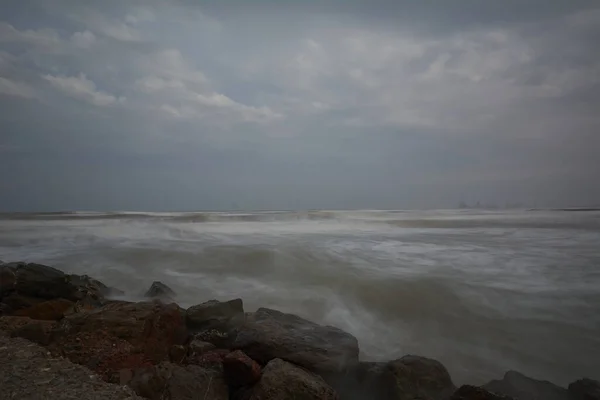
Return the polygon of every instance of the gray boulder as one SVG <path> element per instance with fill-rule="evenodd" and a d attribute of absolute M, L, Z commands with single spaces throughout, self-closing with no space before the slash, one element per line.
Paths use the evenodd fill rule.
<path fill-rule="evenodd" d="M 319 376 L 311 373 L 299 367 L 280 359 L 273 359 L 264 368 L 262 377 L 258 383 L 252 388 L 248 398 L 251 400 L 335 400 L 339 399 L 337 393 Z"/>
<path fill-rule="evenodd" d="M 195 332 L 194 338 L 202 341 L 211 343 L 221 348 L 226 348 L 230 347 L 236 336 L 238 327 L 243 323 L 245 316 L 243 309 L 243 303 L 241 299 L 235 299 L 225 302 L 221 302 L 214 300 L 190 307 L 186 312 L 186 323 L 191 332 Z"/>
<path fill-rule="evenodd" d="M 343 399 L 353 400 L 364 399 L 399 400 L 421 399 L 436 400 L 447 399 L 456 389 L 446 368 L 438 361 L 423 357 L 409 355 L 396 360 L 385 362 L 361 362 L 357 365 L 340 373 L 330 373 L 325 375 L 325 380 L 333 386 Z"/>
<path fill-rule="evenodd" d="M 352 335 L 337 328 L 329 326 L 322 326 L 292 314 L 286 314 L 275 310 L 260 308 L 257 312 L 247 317 L 245 322 L 239 329 L 232 348 L 243 350 L 248 356 L 262 364 L 267 364 L 271 359 L 279 358 L 296 364 L 315 372 L 330 371 L 339 371 L 358 363 L 359 348 L 357 339 Z"/>
<path fill-rule="evenodd" d="M 201 304 L 190 307 L 186 313 L 186 321 L 189 328 L 198 330 L 202 330 L 219 328 L 230 325 L 230 323 L 236 321 L 241 322 L 244 318 L 243 302 L 240 298 L 228 301 L 222 302 L 215 300 L 211 300 Z"/>
<path fill-rule="evenodd" d="M 544 381 L 531 378 L 515 371 L 507 371 L 502 380 L 494 380 L 484 385 L 483 388 L 491 392 L 507 396 L 513 397 L 519 400 L 536 400 L 540 399 L 549 400 L 570 400 L 569 392 L 564 388 L 558 386 L 548 381 Z"/>

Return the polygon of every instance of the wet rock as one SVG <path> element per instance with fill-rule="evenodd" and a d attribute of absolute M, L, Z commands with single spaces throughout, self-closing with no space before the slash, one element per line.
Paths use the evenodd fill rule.
<path fill-rule="evenodd" d="M 515 371 L 508 371 L 504 376 L 502 380 L 494 380 L 484 385 L 483 388 L 495 393 L 512 397 L 521 400 L 535 400 L 539 399 L 550 400 L 565 400 L 569 399 L 569 391 L 550 382 L 534 379 Z"/>
<path fill-rule="evenodd" d="M 319 325 L 292 314 L 287 314 L 274 310 L 262 308 L 248 318 L 239 329 L 231 348 L 243 350 L 248 356 L 264 365 L 272 359 L 279 358 L 297 364 L 315 372 L 330 371 L 340 371 L 358 363 L 358 342 L 355 337 L 335 327 Z"/>
<path fill-rule="evenodd" d="M 16 275 L 14 269 L 7 267 L 3 265 L 0 265 L 0 300 L 5 295 L 13 291 L 16 283 Z"/>
<path fill-rule="evenodd" d="M 57 269 L 41 264 L 17 262 L 0 265 L 0 274 L 3 279 L 0 288 L 3 303 L 7 303 L 6 296 L 10 294 L 15 294 L 24 298 L 33 298 L 42 301 L 62 298 L 73 301 L 87 300 L 96 302 L 99 307 L 105 298 L 112 293 L 111 288 L 96 280 L 85 275 L 68 275 Z M 21 309 L 33 304 L 24 304 Z M 18 310 L 18 306 L 12 305 L 13 309 Z"/>
<path fill-rule="evenodd" d="M 111 400 L 141 399 L 130 388 L 101 382 L 97 376 L 84 367 L 72 363 L 64 359 L 52 357 L 45 348 L 20 338 L 12 338 L 0 336 L 0 398 L 20 400 L 33 399 L 37 400 L 50 399 L 72 399 L 87 400 L 96 399 Z"/>
<path fill-rule="evenodd" d="M 209 351 L 216 349 L 216 346 L 211 343 L 202 341 L 200 340 L 195 339 L 190 342 L 190 343 L 188 347 L 189 353 L 191 356 L 195 356 L 200 355 Z"/>
<path fill-rule="evenodd" d="M 0 316 L 0 331 L 4 331 L 10 334 L 17 329 L 23 326 L 35 322 L 28 317 L 8 316 Z"/>
<path fill-rule="evenodd" d="M 222 377 L 218 374 L 212 371 L 196 366 L 188 366 L 184 367 L 164 362 L 156 366 L 140 369 L 135 371 L 129 385 L 136 393 L 152 400 L 166 399 L 181 400 L 209 399 L 220 400 L 227 400 L 229 396 L 227 387 Z"/>
<path fill-rule="evenodd" d="M 68 315 L 60 321 L 52 334 L 52 342 L 49 348 L 53 353 L 62 355 L 72 361 L 86 366 L 101 375 L 104 380 L 114 383 L 120 383 L 120 371 L 124 369 L 135 369 L 152 365 L 158 362 L 169 359 L 169 353 L 173 345 L 183 344 L 186 340 L 186 336 L 180 332 L 185 329 L 184 319 L 178 306 L 147 302 L 143 303 L 131 303 L 120 301 L 113 301 L 100 308 Z"/>
<path fill-rule="evenodd" d="M 573 399 L 578 400 L 600 400 L 600 382 L 591 379 L 585 378 L 569 384 L 568 389 Z"/>
<path fill-rule="evenodd" d="M 150 287 L 143 296 L 150 298 L 154 298 L 167 301 L 172 301 L 176 296 L 175 292 L 169 287 L 165 284 L 159 281 L 154 281 Z"/>
<path fill-rule="evenodd" d="M 184 346 L 180 345 L 174 345 L 170 347 L 169 355 L 170 361 L 173 363 L 179 364 L 183 362 L 186 356 L 187 350 Z"/>
<path fill-rule="evenodd" d="M 241 299 L 235 299 L 224 302 L 220 302 L 216 300 L 211 300 L 207 302 L 188 308 L 186 314 L 186 321 L 189 328 L 195 330 L 205 330 L 216 329 L 220 330 L 241 323 L 244 318 L 243 303 Z"/>
<path fill-rule="evenodd" d="M 250 385 L 258 381 L 261 376 L 261 366 L 241 351 L 237 350 L 226 355 L 223 359 L 223 369 L 226 382 L 231 386 L 237 387 Z"/>
<path fill-rule="evenodd" d="M 454 393 L 450 398 L 450 400 L 513 400 L 511 397 L 495 394 L 488 391 L 480 387 L 468 385 L 464 385 L 457 389 Z"/>
<path fill-rule="evenodd" d="M 252 388 L 248 398 L 253 400 L 337 400 L 339 395 L 319 376 L 311 373 L 299 367 L 280 359 L 273 359 L 266 366 L 263 371 L 263 375 L 259 382 Z"/>
<path fill-rule="evenodd" d="M 342 372 L 336 373 L 327 373 L 323 376 L 327 382 L 334 387 L 343 399 L 353 399 L 374 398 L 387 400 L 398 399 L 413 399 L 418 398 L 435 400 L 448 398 L 454 392 L 455 388 L 448 372 L 442 364 L 435 360 L 423 357 L 409 355 L 390 362 L 362 362 Z"/>
<path fill-rule="evenodd" d="M 223 373 L 223 361 L 226 356 L 231 352 L 225 349 L 215 349 L 198 355 L 189 356 L 186 361 L 189 365 L 196 365 L 216 372 Z"/>
<path fill-rule="evenodd" d="M 19 337 L 23 338 L 40 345 L 46 346 L 50 344 L 51 340 L 51 332 L 55 325 L 54 322 L 48 321 L 30 321 L 32 322 L 23 325 L 15 329 L 11 333 L 10 337 Z"/>
<path fill-rule="evenodd" d="M 5 315 L 12 314 L 19 310 L 27 308 L 32 307 L 45 301 L 45 299 L 42 299 L 24 295 L 14 292 L 3 297 L 2 302 L 5 307 Z"/>
<path fill-rule="evenodd" d="M 65 312 L 74 304 L 72 301 L 64 299 L 56 299 L 42 302 L 26 308 L 14 312 L 14 315 L 19 316 L 26 316 L 38 320 L 53 320 L 55 321 L 63 318 Z"/>

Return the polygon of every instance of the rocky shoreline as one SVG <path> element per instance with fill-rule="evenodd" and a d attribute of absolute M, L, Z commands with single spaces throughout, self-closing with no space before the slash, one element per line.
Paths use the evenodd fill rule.
<path fill-rule="evenodd" d="M 245 313 L 242 300 L 219 301 L 213 300 L 184 309 L 175 303 L 176 293 L 164 284 L 155 281 L 146 293 L 147 301 L 131 302 L 113 299 L 124 293 L 87 276 L 70 275 L 49 266 L 30 263 L 0 263 L 0 398 L 105 399 L 137 398 L 183 400 L 200 399 L 233 400 L 316 399 L 324 400 L 395 399 L 443 399 L 600 400 L 600 383 L 590 379 L 581 379 L 564 388 L 510 371 L 503 377 L 480 387 L 468 385 L 456 387 L 445 367 L 436 360 L 413 355 L 386 362 L 364 362 L 359 360 L 359 344 L 354 336 L 335 327 L 319 325 L 294 315 L 265 308 Z M 41 372 L 48 377 L 28 386 L 23 380 L 29 375 L 33 381 Z M 40 359 L 49 366 L 40 369 Z M 69 378 L 63 372 L 74 371 Z M 81 379 L 71 379 L 79 374 Z"/>

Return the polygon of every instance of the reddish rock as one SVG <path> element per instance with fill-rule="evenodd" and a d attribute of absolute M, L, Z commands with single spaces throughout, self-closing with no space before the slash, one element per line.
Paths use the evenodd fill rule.
<path fill-rule="evenodd" d="M 11 333 L 18 328 L 33 322 L 29 317 L 9 316 L 0 316 L 0 330 L 5 331 L 10 334 Z"/>
<path fill-rule="evenodd" d="M 19 327 L 15 329 L 11 332 L 11 337 L 20 337 L 28 340 L 35 343 L 45 346 L 49 345 L 51 340 L 51 334 L 52 330 L 55 326 L 55 323 L 51 321 L 33 321 L 32 321 Z"/>
<path fill-rule="evenodd" d="M 195 365 L 210 369 L 216 371 L 223 372 L 223 360 L 231 351 L 224 349 L 216 349 L 194 356 L 188 357 L 187 362 L 189 364 Z"/>
<path fill-rule="evenodd" d="M 250 385 L 258 381 L 261 376 L 261 366 L 241 351 L 237 350 L 226 355 L 223 359 L 223 367 L 225 379 L 230 386 L 236 387 Z"/>
<path fill-rule="evenodd" d="M 58 337 L 67 338 L 88 333 L 103 332 L 103 336 L 116 338 L 126 341 L 131 344 L 133 353 L 142 353 L 154 363 L 169 359 L 169 351 L 172 345 L 185 343 L 186 335 L 184 321 L 179 307 L 174 304 L 167 305 L 149 302 L 134 303 L 114 301 L 98 309 L 66 316 L 60 323 L 56 333 Z"/>
<path fill-rule="evenodd" d="M 65 299 L 56 299 L 54 300 L 49 300 L 15 312 L 14 315 L 19 316 L 26 316 L 38 320 L 52 320 L 56 321 L 64 317 L 64 312 L 70 308 L 73 304 L 73 302 Z"/>
<path fill-rule="evenodd" d="M 2 298 L 2 302 L 5 306 L 5 314 L 13 314 L 15 311 L 27 308 L 32 307 L 45 301 L 44 299 L 36 298 L 14 292 Z"/>

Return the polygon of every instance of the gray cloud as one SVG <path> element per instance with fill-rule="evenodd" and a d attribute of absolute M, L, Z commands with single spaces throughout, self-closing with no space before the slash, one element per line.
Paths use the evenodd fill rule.
<path fill-rule="evenodd" d="M 221 209 L 236 203 L 246 208 L 451 207 L 464 200 L 536 202 L 539 206 L 600 204 L 600 192 L 594 185 L 600 166 L 597 108 L 599 104 L 600 60 L 594 47 L 600 38 L 600 8 L 592 1 L 529 1 L 484 2 L 468 0 L 441 3 L 401 1 L 260 2 L 110 1 L 94 4 L 63 0 L 50 3 L 34 1 L 5 3 L 0 26 L 0 187 L 3 209 Z"/>

